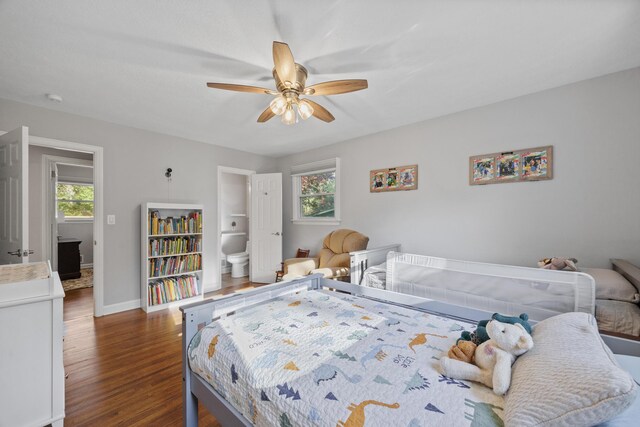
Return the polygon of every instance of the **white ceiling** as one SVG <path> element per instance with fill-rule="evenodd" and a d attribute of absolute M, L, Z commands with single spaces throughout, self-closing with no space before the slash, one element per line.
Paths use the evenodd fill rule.
<path fill-rule="evenodd" d="M 264 1 L 148 0 L 58 1 L 0 0 L 0 97 L 200 141 L 273 156 L 297 152 L 629 68 L 640 66 L 640 0 L 472 0 L 466 1 L 384 0 L 280 0 Z M 207 89 L 208 81 L 273 87 L 271 45 L 275 39 L 289 44 L 296 59 L 309 70 L 308 85 L 334 79 L 367 78 L 369 89 L 355 93 L 313 98 L 334 113 L 336 120 L 329 125 L 313 118 L 290 127 L 275 119 L 261 125 L 255 121 L 272 97 Z M 61 105 L 46 100 L 45 93 L 57 93 L 65 99 Z"/>

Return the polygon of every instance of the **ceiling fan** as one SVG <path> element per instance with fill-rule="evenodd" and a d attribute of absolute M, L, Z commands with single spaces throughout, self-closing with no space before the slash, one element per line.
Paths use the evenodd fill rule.
<path fill-rule="evenodd" d="M 274 65 L 273 74 L 277 90 L 270 89 L 253 86 L 219 83 L 207 83 L 208 87 L 213 88 L 243 92 L 276 95 L 269 105 L 256 120 L 260 123 L 265 122 L 277 115 L 282 116 L 282 122 L 289 125 L 296 123 L 298 115 L 305 120 L 312 116 L 329 123 L 335 119 L 329 111 L 317 103 L 301 96 L 328 95 L 341 94 L 366 89 L 368 85 L 367 80 L 358 79 L 329 81 L 305 87 L 308 72 L 303 66 L 295 62 L 289 46 L 284 42 L 273 41 L 273 50 Z"/>

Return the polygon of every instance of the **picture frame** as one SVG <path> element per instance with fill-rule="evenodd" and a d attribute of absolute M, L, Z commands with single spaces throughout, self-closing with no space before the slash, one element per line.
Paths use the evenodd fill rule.
<path fill-rule="evenodd" d="M 375 193 L 393 191 L 405 191 L 416 190 L 418 187 L 418 164 L 372 170 L 370 171 L 369 184 L 370 192 Z"/>
<path fill-rule="evenodd" d="M 549 180 L 553 178 L 553 145 L 532 148 L 472 156 L 469 159 L 469 185 L 480 185 L 500 183 L 532 181 Z"/>

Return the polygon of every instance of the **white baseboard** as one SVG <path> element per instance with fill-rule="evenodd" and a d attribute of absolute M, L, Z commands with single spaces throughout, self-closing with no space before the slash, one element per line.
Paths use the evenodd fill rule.
<path fill-rule="evenodd" d="M 227 265 L 229 266 L 225 266 L 221 267 L 221 274 L 231 273 L 231 265 Z"/>
<path fill-rule="evenodd" d="M 221 289 L 221 284 L 217 282 L 211 282 L 203 284 L 203 293 L 206 293 L 216 291 Z"/>
<path fill-rule="evenodd" d="M 103 315 L 108 315 L 139 308 L 141 307 L 141 302 L 140 298 L 135 300 L 132 300 L 116 304 L 106 305 L 103 308 Z"/>
<path fill-rule="evenodd" d="M 93 263 L 89 263 L 85 264 L 81 264 L 81 269 L 86 268 L 93 268 Z"/>

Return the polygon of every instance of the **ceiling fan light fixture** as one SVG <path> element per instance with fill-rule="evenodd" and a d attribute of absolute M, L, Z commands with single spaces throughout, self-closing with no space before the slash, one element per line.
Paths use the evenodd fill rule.
<path fill-rule="evenodd" d="M 288 103 L 286 99 L 282 96 L 278 96 L 271 101 L 270 106 L 272 112 L 277 115 L 281 115 L 286 112 L 285 111 L 287 108 Z"/>
<path fill-rule="evenodd" d="M 298 110 L 300 117 L 304 120 L 305 120 L 312 116 L 314 111 L 313 107 L 304 99 L 299 101 L 298 106 Z"/>
<path fill-rule="evenodd" d="M 292 104 L 288 104 L 282 116 L 282 123 L 286 124 L 287 125 L 292 125 L 296 123 L 297 121 L 297 117 L 294 109 Z"/>
<path fill-rule="evenodd" d="M 214 89 L 218 89 L 249 93 L 274 95 L 276 96 L 262 112 L 257 119 L 257 123 L 264 123 L 277 115 L 281 117 L 282 122 L 288 125 L 292 125 L 298 122 L 298 116 L 304 120 L 312 116 L 327 123 L 334 121 L 335 117 L 323 106 L 309 99 L 299 99 L 300 95 L 311 96 L 323 96 L 350 93 L 368 88 L 368 80 L 360 79 L 352 79 L 328 81 L 306 87 L 308 72 L 306 68 L 300 64 L 296 63 L 289 47 L 285 42 L 273 41 L 273 56 L 274 66 L 272 73 L 276 86 L 276 90 L 269 89 L 262 87 L 223 83 L 208 82 L 207 87 Z"/>

